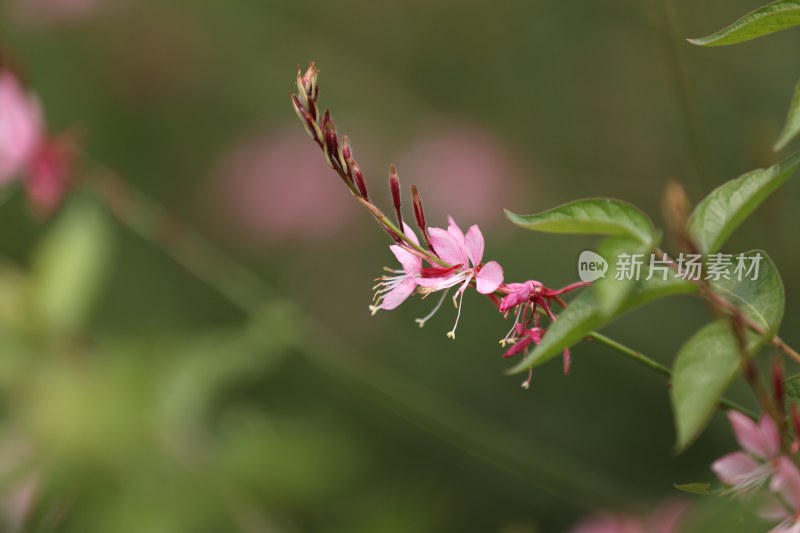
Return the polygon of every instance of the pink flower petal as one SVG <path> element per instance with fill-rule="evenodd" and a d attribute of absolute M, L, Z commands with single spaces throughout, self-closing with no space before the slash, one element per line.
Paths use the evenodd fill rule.
<path fill-rule="evenodd" d="M 724 456 L 713 463 L 711 469 L 723 483 L 734 486 L 738 485 L 747 480 L 759 469 L 760 465 L 752 458 L 748 455 L 742 452 L 735 452 Z"/>
<path fill-rule="evenodd" d="M 407 278 L 401 282 L 394 288 L 386 294 L 380 307 L 384 310 L 392 310 L 396 308 L 410 296 L 415 291 L 416 283 L 413 279 Z"/>
<path fill-rule="evenodd" d="M 473 266 L 477 266 L 482 262 L 484 251 L 484 239 L 482 233 L 477 225 L 473 225 L 468 230 L 465 237 L 465 246 L 468 256 L 471 261 Z"/>
<path fill-rule="evenodd" d="M 11 73 L 0 71 L 0 184 L 5 183 L 17 175 L 30 160 L 37 148 L 44 134 L 44 123 L 42 111 L 39 102 L 34 95 L 27 94 L 16 78 Z"/>
<path fill-rule="evenodd" d="M 764 450 L 766 454 L 766 458 L 773 458 L 780 454 L 781 439 L 779 430 L 772 417 L 764 414 L 759 421 L 759 428 L 763 438 Z"/>
<path fill-rule="evenodd" d="M 455 237 L 449 232 L 439 228 L 429 228 L 429 232 L 434 249 L 442 260 L 453 265 L 466 265 L 468 261 L 464 248 L 460 246 Z"/>
<path fill-rule="evenodd" d="M 448 216 L 448 226 L 447 230 L 456 240 L 460 247 L 464 247 L 465 240 L 465 236 L 463 232 L 460 228 L 455 221 L 452 216 Z"/>
<path fill-rule="evenodd" d="M 800 472 L 791 460 L 786 457 L 779 457 L 776 472 L 772 479 L 770 490 L 780 493 L 785 502 L 793 508 L 795 512 L 800 511 Z"/>
<path fill-rule="evenodd" d="M 421 273 L 422 267 L 422 259 L 398 245 L 391 245 L 390 249 L 401 264 L 406 274 L 411 277 L 417 276 Z"/>
<path fill-rule="evenodd" d="M 491 261 L 483 266 L 476 276 L 477 291 L 482 294 L 489 294 L 493 292 L 499 287 L 503 280 L 503 269 L 497 262 Z"/>
<path fill-rule="evenodd" d="M 770 441 L 772 437 L 766 439 L 762 432 L 761 427 L 745 415 L 735 411 L 728 411 L 728 417 L 735 434 L 737 440 L 743 449 L 762 459 L 769 459 L 774 457 L 772 444 Z M 762 422 L 764 417 L 768 417 L 768 415 L 763 415 Z M 769 422 L 764 425 L 769 427 Z"/>
<path fill-rule="evenodd" d="M 409 239 L 415 243 L 415 244 L 419 245 L 419 241 L 417 236 L 413 230 L 409 225 L 404 222 L 403 223 L 403 228 L 405 235 L 409 237 Z"/>

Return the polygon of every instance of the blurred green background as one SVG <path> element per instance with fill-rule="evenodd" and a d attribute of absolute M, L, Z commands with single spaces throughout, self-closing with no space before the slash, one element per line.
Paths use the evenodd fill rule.
<path fill-rule="evenodd" d="M 77 191 L 57 216 L 43 224 L 33 222 L 20 191 L 7 191 L 0 212 L 0 468 L 5 530 L 100 532 L 396 532 L 491 531 L 517 533 L 565 530 L 586 514 L 600 509 L 641 509 L 677 495 L 673 482 L 711 481 L 710 462 L 735 446 L 724 417 L 718 416 L 692 450 L 676 458 L 666 382 L 599 346 L 578 345 L 568 378 L 556 362 L 536 371 L 530 391 L 519 388 L 520 376 L 507 377 L 498 342 L 509 326 L 485 301 L 469 293 L 456 341 L 445 338 L 455 314 L 447 306 L 422 331 L 414 324 L 435 302 L 412 300 L 393 313 L 368 314 L 372 280 L 393 261 L 384 236 L 350 198 L 298 124 L 289 102 L 297 67 L 314 59 L 320 68 L 321 104 L 331 107 L 339 130 L 348 134 L 374 195 L 386 206 L 388 165 L 395 162 L 404 185 L 419 184 L 432 226 L 453 214 L 464 225 L 480 222 L 487 239 L 487 257 L 503 263 L 507 280 L 537 279 L 554 287 L 576 280 L 576 257 L 596 240 L 525 233 L 502 219 L 502 208 L 532 213 L 581 196 L 613 196 L 634 202 L 660 222 L 661 192 L 669 179 L 682 180 L 693 200 L 729 178 L 778 160 L 771 150 L 798 74 L 795 55 L 800 33 L 788 32 L 733 48 L 692 48 L 684 39 L 709 34 L 761 3 L 748 0 L 493 1 L 305 2 L 250 0 L 3 0 L 0 4 L 0 46 L 15 58 L 44 103 L 51 131 L 77 130 L 87 151 L 254 272 L 256 280 L 226 262 L 208 275 L 221 292 L 178 264 L 170 254 L 214 262 L 165 238 L 167 251 L 120 224 L 93 198 Z M 730 241 L 729 252 L 763 247 L 774 258 L 786 282 L 787 307 L 783 336 L 791 344 L 800 342 L 797 227 L 800 183 L 790 182 Z M 683 340 L 710 317 L 702 303 L 686 298 L 661 303 L 608 327 L 608 334 L 668 365 Z M 133 221 L 157 240 L 159 228 L 143 215 Z M 745 390 L 736 385 L 731 396 L 753 406 Z M 245 306 L 225 297 L 244 294 Z M 34 510 L 19 527 L 29 501 Z"/>

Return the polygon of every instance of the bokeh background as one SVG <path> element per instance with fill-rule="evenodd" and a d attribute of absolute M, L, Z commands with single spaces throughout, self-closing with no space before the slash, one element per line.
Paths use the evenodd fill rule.
<path fill-rule="evenodd" d="M 710 461 L 735 447 L 730 430 L 720 415 L 692 449 L 676 458 L 666 382 L 600 346 L 582 344 L 573 350 L 573 372 L 566 378 L 557 362 L 536 370 L 530 391 L 520 388 L 520 376 L 506 376 L 497 341 L 509 327 L 485 300 L 469 293 L 456 341 L 444 337 L 455 315 L 447 307 L 422 330 L 413 322 L 434 304 L 413 299 L 394 312 L 368 316 L 372 281 L 392 259 L 384 236 L 351 199 L 298 124 L 288 98 L 298 66 L 314 59 L 320 68 L 321 103 L 332 108 L 338 129 L 348 134 L 375 197 L 385 202 L 389 162 L 396 162 L 403 184 L 418 184 L 433 226 L 453 215 L 464 225 L 480 223 L 487 240 L 487 258 L 501 261 L 509 280 L 537 279 L 556 287 L 576 280 L 576 257 L 596 240 L 526 233 L 503 219 L 502 208 L 531 213 L 575 198 L 602 195 L 633 201 L 660 222 L 661 193 L 668 180 L 681 180 L 695 202 L 718 183 L 777 160 L 770 147 L 780 129 L 798 73 L 796 55 L 800 33 L 788 32 L 729 49 L 694 49 L 684 39 L 709 34 L 761 3 L 753 0 L 452 1 L 118 0 L 1 0 L 0 46 L 13 57 L 44 102 L 51 131 L 75 130 L 89 155 L 221 248 L 220 255 L 206 256 L 177 237 L 164 236 L 145 210 L 129 217 L 139 234 L 114 219 L 97 199 L 79 188 L 56 216 L 42 224 L 32 219 L 20 190 L 6 189 L 0 211 L 0 474 L 4 530 L 100 532 L 400 532 L 489 531 L 520 533 L 566 530 L 588 513 L 604 509 L 642 511 L 677 496 L 673 482 L 711 481 Z M 800 183 L 790 181 L 730 242 L 729 251 L 765 248 L 783 272 L 788 297 L 783 337 L 800 343 L 797 226 Z M 686 298 L 663 302 L 607 327 L 608 334 L 668 365 L 684 340 L 710 317 L 702 303 Z M 209 269 L 189 272 L 174 256 Z M 738 384 L 732 397 L 754 404 Z"/>

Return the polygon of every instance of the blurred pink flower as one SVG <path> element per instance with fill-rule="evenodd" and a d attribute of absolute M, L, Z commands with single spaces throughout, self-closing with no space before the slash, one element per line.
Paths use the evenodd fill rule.
<path fill-rule="evenodd" d="M 771 512 L 764 512 L 765 517 L 783 520 L 780 524 L 770 531 L 770 533 L 800 533 L 800 473 L 792 460 L 786 457 L 780 457 L 777 461 L 777 466 L 775 474 L 772 479 L 770 490 L 779 495 L 781 499 L 771 507 Z"/>
<path fill-rule="evenodd" d="M 8 70 L 0 70 L 0 185 L 7 183 L 21 174 L 32 159 L 42 141 L 44 134 L 44 123 L 42 111 L 38 98 L 24 89 L 15 75 Z"/>
<path fill-rule="evenodd" d="M 49 217 L 57 209 L 67 192 L 69 181 L 68 171 L 75 152 L 75 146 L 71 138 L 64 136 L 60 138 L 46 140 L 40 145 L 29 165 L 29 175 L 25 182 L 25 187 L 33 215 L 42 219 Z"/>
<path fill-rule="evenodd" d="M 252 137 L 234 146 L 221 158 L 212 187 L 213 203 L 219 207 L 224 221 L 241 234 L 244 241 L 258 245 L 271 244 L 299 239 L 321 240 L 342 233 L 353 212 L 351 200 L 338 179 L 318 156 L 314 146 L 307 142 L 305 136 L 294 131 Z"/>
<path fill-rule="evenodd" d="M 429 212 L 448 212 L 457 217 L 470 219 L 480 224 L 489 224 L 503 219 L 502 209 L 508 206 L 508 199 L 518 192 L 517 172 L 511 156 L 499 141 L 486 132 L 474 127 L 447 130 L 418 138 L 398 160 L 398 167 L 403 169 L 405 175 L 411 177 L 424 196 Z"/>
<path fill-rule="evenodd" d="M 669 501 L 658 506 L 646 516 L 641 516 L 626 514 L 602 514 L 591 517 L 572 528 L 571 533 L 678 533 L 682 522 L 688 510 L 688 503 L 680 501 Z"/>
<path fill-rule="evenodd" d="M 38 98 L 24 89 L 16 76 L 10 70 L 0 70 L 0 186 L 8 183 L 15 179 L 23 179 L 32 210 L 40 219 L 50 215 L 58 206 L 65 195 L 68 183 L 68 173 L 73 151 L 72 140 L 65 137 L 58 139 L 48 139 L 46 135 L 43 113 Z"/>
<path fill-rule="evenodd" d="M 84 21 L 92 17 L 102 10 L 113 4 L 117 4 L 121 0 L 12 0 L 9 6 L 13 14 L 22 23 L 33 25 L 54 25 Z"/>
<path fill-rule="evenodd" d="M 743 492 L 758 488 L 764 483 L 775 470 L 776 460 L 780 454 L 780 433 L 775 423 L 768 414 L 763 414 L 758 424 L 745 415 L 735 411 L 728 411 L 728 417 L 735 434 L 737 440 L 743 451 L 735 452 L 724 456 L 713 463 L 711 468 L 720 480 L 724 483 L 731 486 L 734 491 Z"/>

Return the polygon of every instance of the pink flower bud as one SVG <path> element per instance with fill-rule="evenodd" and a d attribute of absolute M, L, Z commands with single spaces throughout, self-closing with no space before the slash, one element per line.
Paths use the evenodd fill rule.
<path fill-rule="evenodd" d="M 75 147 L 70 138 L 47 140 L 40 146 L 29 165 L 29 174 L 25 182 L 25 186 L 31 208 L 35 216 L 41 219 L 49 217 L 58 207 L 66 194 L 69 183 L 69 168 L 75 153 Z"/>
<path fill-rule="evenodd" d="M 7 71 L 0 71 L 0 185 L 8 182 L 21 173 L 30 162 L 42 140 L 44 133 L 44 122 L 41 107 L 37 98 L 24 90 L 19 81 L 13 74 Z"/>
<path fill-rule="evenodd" d="M 394 207 L 399 227 L 403 228 L 403 224 L 401 208 L 401 198 L 399 178 L 396 172 L 395 166 L 391 164 L 390 173 L 390 181 L 389 179 L 391 193 Z"/>

